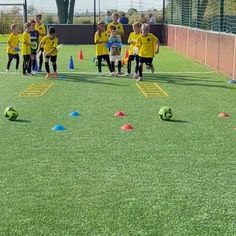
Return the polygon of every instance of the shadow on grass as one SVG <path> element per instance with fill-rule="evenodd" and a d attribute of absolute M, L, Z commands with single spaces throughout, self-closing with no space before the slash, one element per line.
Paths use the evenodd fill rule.
<path fill-rule="evenodd" d="M 188 123 L 188 121 L 184 120 L 172 119 L 170 120 L 166 121 L 168 122 L 177 123 Z"/>
<path fill-rule="evenodd" d="M 30 120 L 18 119 L 12 122 L 21 123 L 31 123 L 31 121 Z"/>
<path fill-rule="evenodd" d="M 215 75 L 213 74 L 201 74 L 197 75 L 193 74 L 189 75 L 179 75 L 172 73 L 174 74 L 148 74 L 144 76 L 148 78 L 144 80 L 150 82 L 165 83 L 169 83 L 178 85 L 183 86 L 197 86 L 204 87 L 217 88 L 232 89 L 236 89 L 236 86 L 230 86 L 225 80 L 225 82 L 221 79 L 214 79 L 211 77 Z"/>

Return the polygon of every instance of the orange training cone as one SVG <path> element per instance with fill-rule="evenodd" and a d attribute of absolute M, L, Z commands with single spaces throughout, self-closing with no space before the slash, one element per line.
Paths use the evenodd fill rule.
<path fill-rule="evenodd" d="M 127 50 L 126 48 L 125 54 L 125 58 L 126 60 L 129 56 L 128 48 Z"/>
<path fill-rule="evenodd" d="M 84 58 L 83 52 L 81 48 L 79 55 L 79 60 L 83 60 Z"/>
<path fill-rule="evenodd" d="M 225 112 L 222 112 L 218 114 L 218 117 L 222 118 L 226 118 L 229 117 L 229 114 Z"/>
<path fill-rule="evenodd" d="M 121 127 L 122 130 L 127 131 L 133 131 L 133 129 L 134 129 L 132 125 L 127 123 L 128 124 L 126 124 L 122 126 Z"/>
<path fill-rule="evenodd" d="M 125 113 L 121 111 L 119 111 L 115 113 L 114 116 L 118 117 L 122 117 L 125 116 Z"/>

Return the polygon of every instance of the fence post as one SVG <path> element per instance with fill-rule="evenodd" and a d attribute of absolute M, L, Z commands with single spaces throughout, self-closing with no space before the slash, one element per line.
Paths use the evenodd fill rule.
<path fill-rule="evenodd" d="M 224 0 L 220 0 L 220 30 L 221 32 L 224 31 L 225 26 L 224 21 Z"/>

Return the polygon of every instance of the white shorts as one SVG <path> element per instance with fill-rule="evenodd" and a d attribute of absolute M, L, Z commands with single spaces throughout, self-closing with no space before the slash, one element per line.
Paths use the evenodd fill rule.
<path fill-rule="evenodd" d="M 117 59 L 117 61 L 121 61 L 122 58 L 121 55 L 113 55 L 115 56 L 110 56 L 110 61 L 115 62 Z"/>

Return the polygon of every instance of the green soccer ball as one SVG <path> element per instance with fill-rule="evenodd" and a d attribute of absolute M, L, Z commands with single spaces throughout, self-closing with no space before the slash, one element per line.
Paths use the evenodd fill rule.
<path fill-rule="evenodd" d="M 19 114 L 18 113 L 13 107 L 7 107 L 4 112 L 4 116 L 9 120 L 12 121 L 16 120 Z"/>
<path fill-rule="evenodd" d="M 170 120 L 172 118 L 173 114 L 171 108 L 167 106 L 163 106 L 159 111 L 159 115 L 162 120 Z"/>

